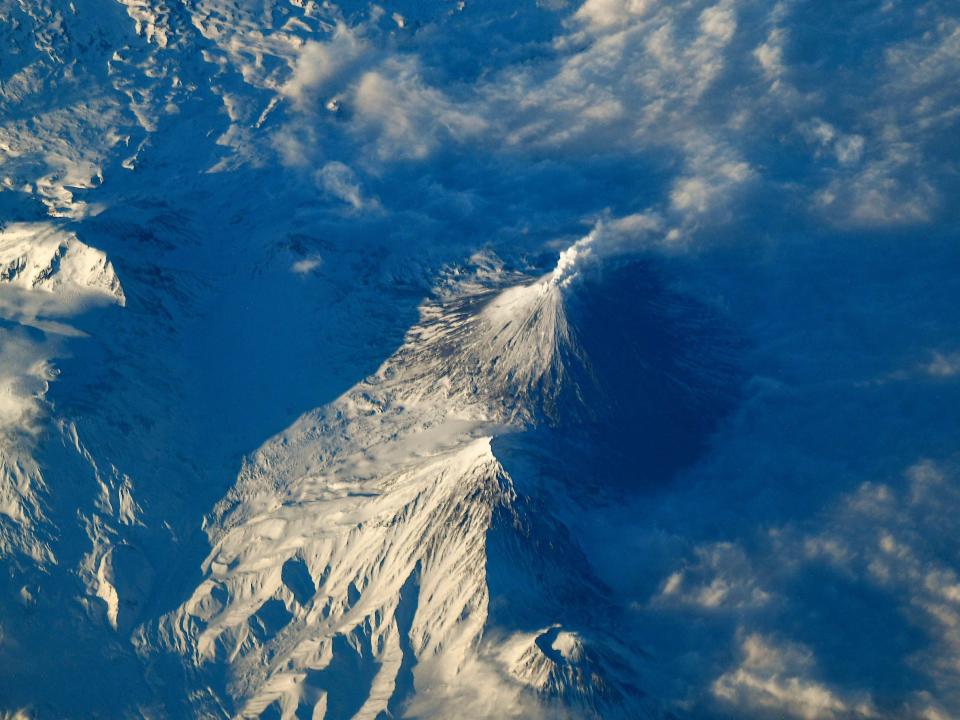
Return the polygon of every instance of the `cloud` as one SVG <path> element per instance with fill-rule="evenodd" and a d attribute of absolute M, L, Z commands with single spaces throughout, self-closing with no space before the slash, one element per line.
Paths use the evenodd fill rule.
<path fill-rule="evenodd" d="M 488 125 L 484 119 L 446 97 L 444 93 L 424 83 L 415 62 L 399 57 L 389 59 L 382 65 L 363 74 L 354 89 L 352 99 L 356 113 L 356 121 L 363 132 L 373 132 L 373 141 L 378 157 L 384 160 L 424 159 L 446 138 L 459 142 L 479 135 Z"/>
<path fill-rule="evenodd" d="M 329 132 L 345 131 L 362 147 L 368 148 L 372 159 L 384 162 L 425 159 L 444 142 L 461 142 L 482 133 L 487 122 L 463 104 L 453 101 L 441 90 L 424 82 L 420 62 L 416 56 L 389 52 L 373 41 L 378 36 L 373 25 L 365 24 L 351 27 L 339 22 L 328 40 L 307 42 L 298 53 L 290 78 L 280 88 L 281 94 L 292 102 L 294 114 L 277 133 L 277 140 L 290 164 L 297 164 L 321 149 L 320 135 L 312 126 L 326 126 Z"/>
<path fill-rule="evenodd" d="M 596 155 L 615 153 L 662 162 L 670 169 L 658 182 L 660 198 L 639 197 L 621 213 L 669 210 L 685 217 L 684 236 L 744 214 L 746 198 L 780 193 L 787 203 L 799 197 L 817 219 L 841 230 L 929 224 L 949 209 L 943 201 L 952 174 L 934 149 L 945 147 L 959 97 L 946 80 L 960 59 L 957 23 L 933 0 L 918 7 L 889 3 L 880 9 L 838 8 L 829 19 L 817 16 L 802 3 L 725 0 L 674 4 L 635 0 L 588 0 L 569 10 L 538 8 L 535 14 L 544 34 L 518 53 L 518 61 L 498 59 L 483 72 L 449 72 L 484 52 L 468 25 L 445 24 L 432 12 L 403 12 L 403 27 L 382 22 L 383 10 L 346 16 L 334 9 L 327 30 L 297 39 L 272 35 L 256 44 L 257 54 L 273 54 L 290 68 L 287 77 L 255 68 L 244 75 L 269 88 L 272 82 L 290 107 L 268 131 L 287 164 L 320 166 L 335 160 L 386 178 L 397 163 L 429 163 L 435 157 L 495 157 L 505 177 L 484 177 L 478 195 L 497 194 L 511 173 L 526 173 L 531 157 L 550 158 L 576 173 L 587 169 Z M 821 47 L 825 32 L 845 23 L 863 46 L 863 54 L 846 59 L 840 47 Z M 812 146 L 812 156 L 803 164 L 781 162 L 799 138 Z M 815 45 L 823 58 L 819 65 L 807 61 L 804 48 Z M 238 48 L 252 47 L 256 37 L 243 32 Z M 228 54 L 238 63 L 245 54 L 234 48 Z M 849 69 L 842 73 L 827 69 L 838 63 Z"/>
<path fill-rule="evenodd" d="M 733 36 L 737 26 L 732 3 L 721 3 L 708 7 L 702 11 L 699 17 L 700 26 L 705 36 L 713 37 L 724 43 L 729 42 Z"/>
<path fill-rule="evenodd" d="M 815 205 L 824 212 L 826 216 L 841 224 L 856 227 L 878 227 L 905 226 L 926 223 L 931 220 L 939 201 L 937 190 L 929 180 L 914 174 L 916 166 L 908 161 L 904 155 L 894 152 L 890 157 L 869 163 L 858 173 L 841 176 L 831 181 L 829 185 L 815 194 Z"/>
<path fill-rule="evenodd" d="M 8 710 L 0 711 L 0 720 L 31 720 L 32 716 L 28 708 L 22 708 L 15 710 Z"/>
<path fill-rule="evenodd" d="M 676 180 L 670 192 L 670 207 L 691 219 L 710 214 L 716 214 L 725 208 L 729 208 L 733 194 L 747 182 L 755 174 L 749 165 L 735 157 L 723 157 L 723 150 L 709 145 L 704 146 L 693 143 L 696 147 L 692 149 L 689 155 L 689 169 L 693 173 L 683 175 Z"/>
<path fill-rule="evenodd" d="M 772 600 L 771 595 L 763 589 L 746 553 L 738 546 L 729 542 L 720 542 L 711 545 L 695 548 L 695 561 L 684 564 L 683 568 L 672 572 L 663 583 L 660 592 L 653 600 L 655 604 L 669 606 L 692 606 L 707 610 L 726 610 L 764 606 Z"/>
<path fill-rule="evenodd" d="M 0 435 L 35 435 L 38 431 L 38 423 L 41 413 L 40 403 L 48 388 L 48 383 L 54 378 L 55 374 L 48 355 L 49 349 L 26 338 L 23 334 L 8 330 L 0 330 Z"/>
<path fill-rule="evenodd" d="M 960 352 L 950 353 L 946 354 L 939 352 L 934 352 L 932 360 L 925 367 L 926 372 L 933 377 L 944 378 L 949 378 L 960 374 Z"/>
<path fill-rule="evenodd" d="M 308 257 L 296 261 L 290 266 L 293 273 L 300 275 L 305 275 L 310 273 L 319 268 L 322 264 L 322 259 L 319 257 Z"/>
<path fill-rule="evenodd" d="M 936 688 L 938 698 L 960 708 L 960 666 L 956 663 L 960 653 L 960 571 L 956 559 L 960 544 L 960 494 L 955 484 L 957 474 L 954 467 L 929 460 L 922 460 L 905 469 L 903 487 L 897 488 L 887 484 L 865 483 L 855 492 L 843 499 L 829 517 L 827 528 L 809 535 L 805 544 L 810 559 L 822 559 L 854 575 L 858 581 L 876 585 L 892 594 L 909 620 L 923 628 L 926 634 L 926 642 L 910 660 L 915 669 L 927 676 Z"/>
<path fill-rule="evenodd" d="M 325 42 L 312 41 L 305 44 L 298 55 L 290 77 L 280 88 L 281 94 L 289 99 L 301 110 L 309 108 L 310 104 L 320 102 L 327 103 L 336 97 L 362 68 L 373 63 L 382 55 L 356 28 L 350 28 L 341 22 L 337 24 L 329 40 Z"/>
<path fill-rule="evenodd" d="M 653 0 L 586 0 L 573 16 L 592 30 L 605 30 L 622 25 L 645 15 L 655 6 Z"/>
<path fill-rule="evenodd" d="M 650 615 L 649 623 L 665 623 L 674 615 L 685 626 L 696 625 L 688 652 L 698 655 L 698 670 L 689 680 L 695 687 L 706 680 L 711 698 L 745 718 L 918 718 L 954 715 L 960 704 L 960 564 L 960 495 L 955 464 L 921 459 L 889 482 L 866 482 L 839 497 L 809 519 L 797 518 L 777 527 L 735 528 L 739 541 L 704 542 L 695 546 L 679 568 L 666 570 L 649 603 L 636 611 Z M 725 637 L 719 628 L 729 628 L 740 658 L 735 665 L 717 668 L 725 662 L 720 643 L 711 651 L 704 644 L 705 637 Z M 680 637 L 671 636 L 666 643 L 684 643 Z M 686 655 L 674 646 L 670 652 L 681 658 Z M 680 663 L 673 672 L 691 672 Z M 709 717 L 709 703 L 700 703 Z"/>
<path fill-rule="evenodd" d="M 500 86 L 520 94 L 514 102 L 498 97 L 502 106 L 522 109 L 521 119 L 534 108 L 539 112 L 523 126 L 513 128 L 509 136 L 514 144 L 527 143 L 566 147 L 588 132 L 601 133 L 599 137 L 615 146 L 645 139 L 666 144 L 683 144 L 684 135 L 693 127 L 689 114 L 724 66 L 724 50 L 733 38 L 737 25 L 733 2 L 724 1 L 716 4 L 695 3 L 696 13 L 659 4 L 648 14 L 653 5 L 610 4 L 584 5 L 575 17 L 590 20 L 590 33 L 584 37 L 575 33 L 565 40 L 578 49 L 564 58 L 553 74 L 545 79 L 524 71 L 507 73 L 498 80 Z M 674 123 L 668 131 L 665 123 Z"/>
<path fill-rule="evenodd" d="M 920 10 L 927 10 L 932 21 L 929 31 L 921 36 L 907 39 L 886 49 L 884 55 L 893 86 L 886 91 L 896 95 L 910 94 L 921 98 L 921 103 L 916 108 L 902 108 L 921 118 L 924 125 L 939 124 L 946 126 L 952 122 L 952 113 L 960 97 L 960 91 L 949 81 L 955 74 L 960 58 L 960 19 L 936 13 L 936 3 L 930 3 Z"/>
<path fill-rule="evenodd" d="M 513 681 L 495 661 L 471 658 L 453 677 L 450 668 L 439 667 L 436 661 L 422 660 L 417 669 L 417 683 L 430 690 L 416 693 L 404 711 L 406 717 L 458 717 L 488 720 L 514 718 L 526 720 L 574 720 L 573 716 L 557 705 L 546 707 L 518 682 Z"/>
<path fill-rule="evenodd" d="M 884 62 L 874 82 L 863 90 L 866 96 L 865 108 L 858 119 L 864 124 L 864 135 L 838 136 L 835 147 L 838 160 L 844 165 L 855 165 L 865 156 L 864 168 L 852 173 L 838 173 L 825 188 L 816 194 L 816 203 L 833 221 L 859 227 L 905 226 L 930 223 L 942 209 L 944 188 L 953 186 L 952 173 L 940 158 L 947 136 L 956 129 L 956 119 L 960 114 L 960 91 L 947 78 L 960 71 L 960 23 L 929 11 L 937 5 L 930 4 L 918 10 L 918 16 L 929 18 L 930 27 L 920 40 L 913 37 L 887 47 L 883 54 Z"/>
<path fill-rule="evenodd" d="M 52 555 L 37 527 L 44 519 L 44 481 L 38 465 L 32 455 L 40 436 L 47 407 L 45 396 L 56 372 L 51 361 L 52 343 L 36 337 L 40 333 L 31 333 L 22 327 L 5 328 L 0 324 L 0 447 L 3 451 L 0 458 L 0 543 L 7 552 L 19 552 L 39 563 L 52 559 Z"/>
<path fill-rule="evenodd" d="M 326 40 L 305 42 L 280 90 L 293 108 L 274 135 L 274 143 L 290 164 L 334 162 L 327 147 L 354 146 L 360 155 L 349 163 L 384 178 L 396 163 L 427 163 L 437 156 L 488 154 L 502 163 L 503 173 L 522 172 L 531 153 L 545 154 L 573 168 L 585 167 L 595 153 L 623 152 L 628 158 L 666 154 L 671 160 L 658 203 L 638 200 L 629 212 L 674 212 L 683 236 L 690 238 L 709 224 L 728 223 L 745 211 L 744 200 L 760 192 L 804 196 L 811 212 L 833 226 L 845 228 L 900 227 L 929 223 L 943 210 L 941 187 L 946 174 L 932 171 L 927 145 L 947 131 L 942 118 L 951 114 L 956 95 L 934 90 L 955 58 L 956 30 L 949 22 L 937 30 L 938 46 L 933 50 L 911 38 L 889 47 L 878 70 L 883 81 L 827 76 L 794 59 L 801 38 L 790 25 L 810 22 L 800 4 L 784 2 L 762 7 L 746 0 L 699 1 L 678 6 L 630 0 L 587 0 L 568 17 L 548 59 L 499 66 L 466 82 L 443 83 L 443 69 L 427 64 L 447 59 L 430 40 L 435 29 L 417 31 L 402 51 L 372 15 L 349 26 L 340 18 Z M 776 163 L 784 144 L 798 138 L 812 146 L 811 158 L 786 177 Z M 904 9 L 868 14 L 849 11 L 856 30 L 863 33 Z M 925 120 L 911 126 L 903 110 L 916 100 Z M 353 206 L 358 197 L 349 191 L 341 198 Z M 850 108 L 842 118 L 834 108 Z M 496 186 L 505 178 L 486 178 Z"/>
<path fill-rule="evenodd" d="M 877 717 L 868 698 L 843 698 L 823 684 L 811 679 L 810 674 L 815 671 L 815 660 L 809 649 L 800 644 L 784 642 L 754 633 L 743 635 L 741 643 L 742 660 L 739 666 L 721 676 L 713 683 L 712 691 L 718 699 L 752 716 L 799 718 L 803 720 L 824 720 L 854 717 Z"/>
<path fill-rule="evenodd" d="M 774 27 L 769 33 L 764 41 L 754 49 L 753 55 L 768 80 L 774 84 L 774 89 L 778 89 L 780 81 L 786 70 L 784 62 L 784 46 L 786 39 L 786 31 L 780 27 Z"/>
<path fill-rule="evenodd" d="M 861 159 L 864 148 L 864 137 L 854 134 L 844 134 L 838 131 L 835 127 L 819 118 L 816 118 L 802 126 L 801 130 L 811 144 L 815 145 L 818 152 L 829 151 L 841 165 L 856 164 Z"/>
<path fill-rule="evenodd" d="M 364 208 L 373 209 L 379 208 L 379 202 L 374 198 L 365 198 L 356 174 L 350 167 L 339 161 L 333 161 L 324 165 L 316 174 L 316 179 L 321 188 L 329 195 L 346 203 L 356 210 L 360 210 Z"/>

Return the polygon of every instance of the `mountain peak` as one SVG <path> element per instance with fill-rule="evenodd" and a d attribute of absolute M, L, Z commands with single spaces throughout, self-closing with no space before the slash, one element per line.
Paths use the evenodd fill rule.
<path fill-rule="evenodd" d="M 39 222 L 35 223 L 13 223 L 0 230 L 0 282 L 26 291 L 37 291 L 67 298 L 102 298 L 122 306 L 126 303 L 125 294 L 111 262 L 103 252 L 83 243 L 71 232 L 62 229 L 51 223 Z"/>
<path fill-rule="evenodd" d="M 590 382 L 589 365 L 567 316 L 565 289 L 547 276 L 536 280 L 512 275 L 512 285 L 492 288 L 465 285 L 463 294 L 449 293 L 423 306 L 420 323 L 410 331 L 403 347 L 382 369 L 382 375 L 393 383 L 402 378 L 403 394 L 415 393 L 417 398 L 437 394 L 469 416 L 496 422 L 526 424 L 558 421 L 560 413 L 582 412 L 583 385 Z"/>

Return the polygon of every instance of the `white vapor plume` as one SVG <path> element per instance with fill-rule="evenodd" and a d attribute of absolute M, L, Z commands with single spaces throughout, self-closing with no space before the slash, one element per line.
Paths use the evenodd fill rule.
<path fill-rule="evenodd" d="M 583 265 L 589 261 L 639 250 L 650 244 L 650 236 L 661 231 L 662 223 L 657 215 L 641 213 L 610 220 L 599 220 L 590 232 L 561 252 L 556 266 L 549 277 L 549 284 L 561 287 L 567 287 L 577 278 Z"/>

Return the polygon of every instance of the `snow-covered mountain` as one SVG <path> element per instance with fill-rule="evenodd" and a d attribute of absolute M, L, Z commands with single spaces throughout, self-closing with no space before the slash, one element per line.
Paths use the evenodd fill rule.
<path fill-rule="evenodd" d="M 192 597 L 137 639 L 142 649 L 161 647 L 181 652 L 204 673 L 227 679 L 226 690 L 242 716 L 258 717 L 272 706 L 282 717 L 387 717 L 397 714 L 418 693 L 488 692 L 477 682 L 477 662 L 500 679 L 499 690 L 514 684 L 518 695 L 582 717 L 661 717 L 644 684 L 644 652 L 616 641 L 617 613 L 575 541 L 546 504 L 521 493 L 492 448 L 493 439 L 553 422 L 576 433 L 586 416 L 605 412 L 590 361 L 568 319 L 565 295 L 577 291 L 551 280 L 512 277 L 506 287 L 484 287 L 476 275 L 445 288 L 442 298 L 425 306 L 401 347 L 372 375 L 331 404 L 307 414 L 257 451 L 214 513 L 208 532 L 214 545 Z M 552 493 L 564 495 L 563 478 L 555 478 Z"/>
<path fill-rule="evenodd" d="M 329 404 L 306 413 L 246 459 L 235 484 L 203 524 L 212 549 L 176 607 L 157 615 L 157 596 L 176 600 L 177 593 L 162 590 L 164 550 L 148 524 L 168 493 L 190 492 L 174 479 L 140 491 L 128 473 L 113 464 L 101 469 L 103 446 L 89 449 L 81 434 L 112 438 L 103 403 L 86 418 L 57 419 L 7 464 L 7 549 L 32 556 L 36 566 L 19 560 L 22 604 L 31 634 L 63 597 L 45 597 L 57 573 L 78 574 L 86 589 L 81 605 L 100 633 L 132 638 L 132 651 L 115 647 L 134 673 L 142 665 L 145 696 L 159 698 L 153 712 L 296 717 L 388 717 L 459 694 L 512 693 L 519 713 L 538 706 L 581 717 L 661 717 L 656 701 L 642 685 L 648 660 L 641 649 L 617 641 L 617 612 L 576 542 L 555 513 L 586 487 L 562 475 L 527 485 L 551 496 L 549 501 L 519 489 L 493 447 L 496 439 L 543 430 L 565 437 L 617 419 L 612 382 L 621 394 L 640 384 L 631 374 L 642 358 L 623 363 L 628 375 L 599 377 L 575 320 L 585 312 L 569 304 L 607 303 L 600 313 L 624 314 L 608 297 L 591 298 L 591 281 L 562 285 L 549 273 L 539 278 L 507 272 L 496 258 L 474 258 L 475 267 L 449 273 L 399 347 L 380 368 Z M 109 261 L 71 236 L 35 230 L 39 241 L 24 243 L 25 229 L 16 224 L 5 231 L 12 247 L 8 284 L 25 283 L 32 294 L 85 294 L 123 305 L 125 297 Z M 87 546 L 74 571 L 63 559 L 77 540 L 63 538 L 71 513 L 58 507 L 66 497 L 78 504 Z M 651 354 L 646 372 L 710 396 L 723 394 L 687 368 L 659 369 Z M 177 655 L 190 693 L 180 712 L 164 707 L 165 673 Z M 94 479 L 67 491 L 66 467 Z M 633 265 L 622 272 L 642 275 L 650 269 Z M 165 519 L 167 541 L 180 542 Z M 63 712 L 55 704 L 40 712 Z"/>

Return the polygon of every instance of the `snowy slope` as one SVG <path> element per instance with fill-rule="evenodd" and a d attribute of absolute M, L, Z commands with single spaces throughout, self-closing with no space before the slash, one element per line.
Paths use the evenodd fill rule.
<path fill-rule="evenodd" d="M 0 235 L 0 281 L 25 290 L 39 290 L 62 296 L 100 295 L 121 305 L 125 305 L 125 298 L 115 271 L 104 253 L 82 243 L 74 236 L 47 225 L 15 224 L 5 228 Z"/>
<path fill-rule="evenodd" d="M 539 409 L 565 396 L 575 397 L 572 362 L 585 363 L 564 318 L 562 289 L 547 278 L 493 290 L 466 283 L 426 309 L 400 349 L 370 378 L 327 407 L 307 415 L 255 453 L 209 528 L 214 548 L 204 563 L 205 577 L 188 602 L 159 624 L 157 639 L 192 658 L 201 667 L 229 664 L 227 691 L 243 716 L 257 717 L 273 703 L 283 717 L 376 717 L 396 714 L 420 690 L 453 695 L 476 680 L 475 662 L 485 662 L 523 697 L 555 703 L 579 716 L 620 717 L 657 716 L 637 684 L 644 664 L 635 651 L 616 647 L 602 589 L 560 523 L 531 509 L 491 450 L 491 437 L 550 419 Z M 516 574 L 522 567 L 530 571 L 507 581 L 523 588 L 497 593 L 491 614 L 492 574 Z M 140 642 L 148 648 L 154 636 L 145 633 Z M 511 618 L 504 627 L 493 616 Z"/>

